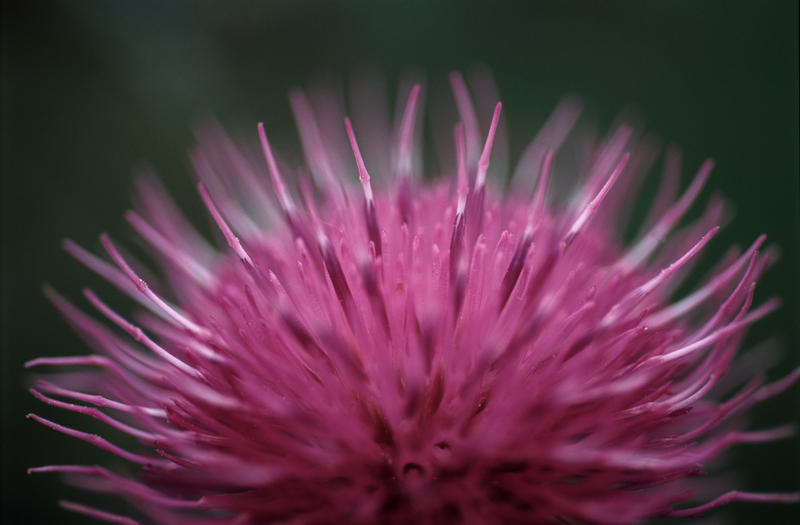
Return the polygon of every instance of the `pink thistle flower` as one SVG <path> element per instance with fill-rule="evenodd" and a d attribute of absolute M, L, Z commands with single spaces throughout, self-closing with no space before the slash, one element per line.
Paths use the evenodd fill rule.
<path fill-rule="evenodd" d="M 703 468 L 734 444 L 767 442 L 787 436 L 792 427 L 746 432 L 731 417 L 783 391 L 800 377 L 800 369 L 772 385 L 736 373 L 736 353 L 747 328 L 777 307 L 776 299 L 753 307 L 754 284 L 770 262 L 770 253 L 761 254 L 763 235 L 741 253 L 733 250 L 695 290 L 677 301 L 670 299 L 718 228 L 723 206 L 715 199 L 697 222 L 675 231 L 709 176 L 712 162 L 703 163 L 689 188 L 678 197 L 679 159 L 669 153 L 661 187 L 639 238 L 626 247 L 617 232 L 652 153 L 626 126 L 578 154 L 557 155 L 579 114 L 574 101 L 561 104 L 524 153 L 509 191 L 497 190 L 487 180 L 502 113 L 498 102 L 484 135 L 464 80 L 451 76 L 460 122 L 454 127 L 455 161 L 443 180 L 423 180 L 418 146 L 421 89 L 413 86 L 393 134 L 379 124 L 359 128 L 336 117 L 340 110 L 330 97 L 312 102 L 299 90 L 290 96 L 309 170 L 292 177 L 274 153 L 262 125 L 257 126 L 264 157 L 259 163 L 213 126 L 204 129 L 191 160 L 199 178 L 199 193 L 228 247 L 218 251 L 195 232 L 153 178 L 138 185 L 139 209 L 126 217 L 158 257 L 166 283 L 158 285 L 105 235 L 100 237 L 110 263 L 67 240 L 65 250 L 145 308 L 133 323 L 87 288 L 85 298 L 111 324 L 97 321 L 48 288 L 47 296 L 96 352 L 87 356 L 39 358 L 27 364 L 77 370 L 37 379 L 31 393 L 47 404 L 96 418 L 139 442 L 131 449 L 32 414 L 31 418 L 59 432 L 87 441 L 133 465 L 134 476 L 95 466 L 57 465 L 32 468 L 31 472 L 57 472 L 90 489 L 114 492 L 131 501 L 148 520 L 166 523 L 408 523 L 412 522 L 517 523 L 564 522 L 629 523 L 660 516 L 692 516 L 731 501 L 796 502 L 799 494 L 726 493 L 696 507 L 686 507 Z M 68 501 L 65 508 L 114 523 L 137 523 L 131 518 Z M 567 197 L 557 198 L 551 186 L 578 172 Z M 385 176 L 373 185 L 372 170 Z M 357 173 L 362 188 L 351 187 Z"/>

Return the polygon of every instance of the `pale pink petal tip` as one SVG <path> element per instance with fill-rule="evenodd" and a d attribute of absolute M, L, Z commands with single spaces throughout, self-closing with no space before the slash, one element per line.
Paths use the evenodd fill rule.
<path fill-rule="evenodd" d="M 65 509 L 77 513 L 108 523 L 120 525 L 139 525 L 140 522 L 134 519 L 114 513 L 102 510 L 86 505 L 63 500 L 58 505 Z"/>

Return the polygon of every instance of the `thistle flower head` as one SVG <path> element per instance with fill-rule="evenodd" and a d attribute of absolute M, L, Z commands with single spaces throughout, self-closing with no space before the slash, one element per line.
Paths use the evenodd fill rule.
<path fill-rule="evenodd" d="M 195 232 L 153 178 L 138 184 L 138 209 L 126 218 L 157 255 L 165 282 L 157 283 L 103 234 L 104 260 L 67 241 L 65 250 L 144 307 L 134 321 L 121 316 L 91 289 L 84 292 L 96 315 L 85 314 L 50 289 L 47 296 L 96 352 L 85 356 L 37 358 L 28 365 L 81 370 L 38 379 L 30 392 L 45 403 L 91 416 L 137 440 L 129 448 L 31 414 L 50 428 L 90 443 L 132 464 L 124 474 L 98 466 L 55 465 L 30 469 L 65 473 L 75 483 L 127 497 L 147 520 L 168 523 L 407 523 L 411 522 L 520 523 L 558 522 L 627 523 L 660 516 L 693 515 L 731 500 L 796 501 L 798 495 L 731 492 L 700 506 L 687 508 L 694 477 L 731 445 L 781 439 L 791 428 L 747 432 L 731 424 L 731 416 L 790 387 L 800 372 L 766 386 L 759 375 L 740 384 L 727 376 L 747 327 L 777 307 L 775 299 L 753 306 L 754 285 L 771 260 L 761 236 L 742 252 L 734 250 L 690 294 L 673 301 L 674 292 L 718 230 L 723 206 L 715 199 L 697 222 L 677 229 L 710 174 L 712 163 L 703 163 L 687 190 L 678 196 L 678 155 L 668 154 L 661 187 L 638 237 L 627 246 L 617 233 L 651 156 L 628 126 L 566 158 L 558 152 L 579 114 L 573 101 L 560 105 L 523 155 L 508 190 L 497 189 L 488 178 L 501 117 L 499 102 L 482 129 L 464 80 L 451 77 L 460 122 L 454 127 L 452 163 L 441 178 L 423 177 L 419 151 L 421 88 L 412 88 L 392 134 L 377 122 L 359 127 L 333 117 L 341 110 L 328 98 L 312 101 L 299 90 L 290 96 L 307 162 L 296 174 L 276 155 L 262 125 L 257 126 L 264 159 L 252 158 L 213 126 L 203 129 L 191 159 L 199 179 L 198 191 L 224 242 L 214 247 Z M 64 503 L 70 509 L 119 524 L 134 520 L 77 503 Z M 552 184 L 577 173 L 568 196 L 555 197 Z"/>

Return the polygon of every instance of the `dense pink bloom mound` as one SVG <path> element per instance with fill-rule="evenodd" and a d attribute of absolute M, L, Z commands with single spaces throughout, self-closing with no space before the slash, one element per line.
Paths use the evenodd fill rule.
<path fill-rule="evenodd" d="M 80 485 L 125 496 L 150 523 L 629 523 L 660 516 L 690 516 L 733 500 L 796 502 L 798 495 L 728 492 L 698 507 L 689 507 L 696 476 L 731 445 L 782 439 L 792 428 L 745 432 L 732 416 L 790 387 L 800 371 L 766 386 L 754 372 L 728 374 L 747 327 L 776 308 L 775 300 L 752 306 L 755 283 L 770 261 L 761 237 L 743 252 L 733 249 L 692 293 L 673 301 L 677 287 L 716 232 L 723 208 L 715 199 L 696 223 L 677 227 L 707 180 L 712 165 L 706 162 L 680 197 L 678 157 L 668 154 L 661 187 L 638 237 L 626 247 L 618 234 L 652 154 L 626 126 L 568 155 L 561 148 L 578 115 L 573 102 L 559 107 L 525 153 L 508 190 L 496 189 L 487 179 L 501 112 L 499 103 L 483 131 L 463 79 L 451 77 L 458 111 L 450 176 L 427 181 L 420 167 L 419 87 L 412 88 L 392 134 L 378 124 L 360 129 L 333 117 L 339 110 L 329 97 L 311 101 L 300 91 L 291 96 L 308 168 L 295 177 L 274 155 L 262 127 L 258 127 L 265 159 L 249 156 L 213 127 L 206 128 L 192 157 L 202 198 L 228 246 L 220 254 L 192 229 L 151 178 L 139 185 L 139 209 L 127 218 L 163 262 L 161 285 L 103 235 L 108 262 L 67 241 L 66 250 L 145 307 L 133 322 L 121 317 L 89 289 L 85 297 L 109 323 L 98 322 L 49 289 L 48 296 L 97 353 L 88 356 L 40 358 L 28 365 L 70 368 L 37 381 L 31 393 L 46 403 L 94 417 L 137 440 L 125 449 L 107 440 L 31 415 L 46 426 L 91 443 L 132 463 L 125 473 L 94 466 L 47 466 L 31 470 L 61 472 Z M 82 504 L 65 502 L 67 508 L 116 523 L 136 521 Z M 370 158 L 385 173 L 381 181 L 370 179 Z M 559 196 L 553 187 L 571 177 L 568 194 Z"/>

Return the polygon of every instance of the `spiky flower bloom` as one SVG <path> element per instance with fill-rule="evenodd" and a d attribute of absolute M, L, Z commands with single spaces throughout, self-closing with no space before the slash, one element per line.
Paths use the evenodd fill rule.
<path fill-rule="evenodd" d="M 67 241 L 66 250 L 146 308 L 134 325 L 88 289 L 84 296 L 117 330 L 92 319 L 51 290 L 48 297 L 97 352 L 88 356 L 39 358 L 29 366 L 79 367 L 82 371 L 38 380 L 32 393 L 47 404 L 92 416 L 139 441 L 131 450 L 32 414 L 42 424 L 91 443 L 132 463 L 134 473 L 116 473 L 99 466 L 47 466 L 30 470 L 65 473 L 84 486 L 125 496 L 150 520 L 166 523 L 435 523 L 634 522 L 651 517 L 693 515 L 731 500 L 796 501 L 797 495 L 730 492 L 698 507 L 686 508 L 693 477 L 731 445 L 783 438 L 791 429 L 744 432 L 729 417 L 788 388 L 800 372 L 765 386 L 758 375 L 736 388 L 737 380 L 724 381 L 747 327 L 777 307 L 774 299 L 752 308 L 754 284 L 768 264 L 760 238 L 741 254 L 733 250 L 695 291 L 674 303 L 669 298 L 716 231 L 722 208 L 715 200 L 697 222 L 673 232 L 710 175 L 711 163 L 704 164 L 684 194 L 677 198 L 678 165 L 669 155 L 662 186 L 638 240 L 624 247 L 617 232 L 651 153 L 646 147 L 628 152 L 637 140 L 625 126 L 579 153 L 555 155 L 578 116 L 573 103 L 560 106 L 524 154 L 510 191 L 495 190 L 486 180 L 502 107 L 496 106 L 482 147 L 479 121 L 463 79 L 451 77 L 461 123 L 455 126 L 453 175 L 436 181 L 421 178 L 416 117 L 421 89 L 412 88 L 392 141 L 377 123 L 361 137 L 391 175 L 374 189 L 350 120 L 331 119 L 336 105 L 323 96 L 315 111 L 303 92 L 291 96 L 310 172 L 289 179 L 259 124 L 265 162 L 255 162 L 213 127 L 200 134 L 205 147 L 192 153 L 200 195 L 229 248 L 217 253 L 188 224 L 152 179 L 139 185 L 140 209 L 126 217 L 162 261 L 166 285 L 157 287 L 105 236 L 100 237 L 110 263 Z M 548 181 L 569 177 L 569 172 L 583 174 L 566 197 L 556 198 Z M 131 519 L 72 502 L 66 507 L 117 523 L 134 523 Z M 374 152 L 393 150 L 392 163 Z M 361 189 L 349 184 L 359 174 Z"/>

